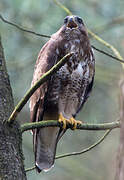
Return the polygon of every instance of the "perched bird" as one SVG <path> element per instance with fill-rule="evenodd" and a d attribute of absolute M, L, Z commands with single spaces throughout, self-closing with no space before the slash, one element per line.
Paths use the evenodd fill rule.
<path fill-rule="evenodd" d="M 33 86 L 39 79 L 46 72 L 62 58 L 62 57 L 71 52 L 74 52 L 74 56 L 72 56 L 68 59 L 66 64 L 61 67 L 56 73 L 52 75 L 50 79 L 38 88 L 32 96 L 30 100 L 30 114 L 32 122 L 36 122 L 46 120 L 58 120 L 59 122 L 63 122 L 63 128 L 57 127 L 48 127 L 40 128 L 33 130 L 33 138 L 35 158 L 36 167 L 39 173 L 41 170 L 48 171 L 54 164 L 55 157 L 56 151 L 56 147 L 59 140 L 66 130 L 66 124 L 69 123 L 73 125 L 74 130 L 79 122 L 79 125 L 81 122 L 74 119 L 76 115 L 81 109 L 89 96 L 92 89 L 94 79 L 95 69 L 95 61 L 92 49 L 89 41 L 88 34 L 82 19 L 80 17 L 72 15 L 73 16 L 68 16 L 64 19 L 64 23 L 60 29 L 56 33 L 52 35 L 50 39 L 42 48 L 37 59 L 36 63 L 32 82 L 31 86 Z"/>

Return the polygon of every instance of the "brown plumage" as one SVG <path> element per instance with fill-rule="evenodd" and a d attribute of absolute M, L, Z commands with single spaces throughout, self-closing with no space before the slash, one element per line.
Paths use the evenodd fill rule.
<path fill-rule="evenodd" d="M 32 96 L 30 102 L 30 113 L 32 122 L 46 120 L 58 120 L 63 122 L 63 129 L 56 127 L 47 127 L 33 130 L 34 147 L 36 167 L 39 172 L 42 170 L 47 171 L 53 166 L 55 157 L 57 143 L 60 138 L 66 130 L 66 123 L 69 122 L 76 128 L 77 123 L 81 123 L 73 119 L 81 109 L 84 103 L 87 99 L 92 89 L 93 82 L 94 78 L 95 66 L 95 62 L 92 50 L 90 44 L 87 32 L 82 19 L 77 16 L 67 16 L 64 20 L 64 24 L 50 39 L 43 47 L 40 52 L 36 63 L 32 83 L 32 87 L 37 81 L 37 80 L 55 64 L 64 56 L 68 53 L 73 52 L 75 53 L 67 62 L 64 66 L 61 67 L 59 71 L 53 75 L 47 82 L 40 86 Z"/>

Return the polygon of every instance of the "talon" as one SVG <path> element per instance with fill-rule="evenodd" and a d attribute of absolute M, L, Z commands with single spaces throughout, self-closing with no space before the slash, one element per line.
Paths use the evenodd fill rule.
<path fill-rule="evenodd" d="M 59 120 L 60 124 L 62 122 L 63 123 L 63 127 L 61 128 L 66 129 L 67 123 L 69 123 L 69 119 L 68 121 L 67 119 L 63 117 L 62 113 L 60 113 L 59 118 L 58 122 Z"/>
<path fill-rule="evenodd" d="M 73 117 L 69 119 L 71 125 L 73 125 L 72 129 L 75 130 L 77 128 L 77 124 L 82 124 L 82 122 L 80 121 L 75 120 Z"/>
<path fill-rule="evenodd" d="M 72 127 L 73 125 L 72 130 L 75 130 L 77 128 L 77 124 L 82 124 L 82 122 L 80 121 L 75 120 L 73 117 L 69 119 L 67 119 L 64 117 L 63 117 L 62 113 L 60 113 L 59 118 L 59 120 L 57 120 L 61 123 L 63 123 L 63 127 L 61 128 L 66 129 L 68 123 L 72 125 Z"/>

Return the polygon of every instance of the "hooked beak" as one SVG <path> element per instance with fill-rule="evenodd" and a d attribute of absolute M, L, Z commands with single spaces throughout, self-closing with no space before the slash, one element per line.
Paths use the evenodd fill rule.
<path fill-rule="evenodd" d="M 73 18 L 70 18 L 68 22 L 67 27 L 72 29 L 73 28 L 77 28 L 77 25 Z"/>

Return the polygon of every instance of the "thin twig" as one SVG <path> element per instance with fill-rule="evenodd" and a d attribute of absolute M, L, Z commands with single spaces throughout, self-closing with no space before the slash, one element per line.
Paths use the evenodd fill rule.
<path fill-rule="evenodd" d="M 122 57 L 116 48 L 101 38 L 89 30 L 88 29 L 88 33 L 95 39 L 107 47 L 110 48 L 117 57 L 118 58 L 123 61 L 123 58 Z M 121 62 L 122 68 L 124 68 L 124 64 L 122 63 Z"/>
<path fill-rule="evenodd" d="M 59 159 L 72 156 L 76 155 L 80 155 L 87 152 L 91 150 L 102 142 L 103 142 L 103 141 L 111 131 L 113 129 L 108 129 L 110 130 L 107 130 L 103 136 L 96 142 L 87 148 L 84 149 L 78 152 L 67 153 L 65 154 L 56 156 L 56 158 L 54 159 Z M 30 168 L 28 168 L 24 171 L 28 172 L 33 170 L 37 167 L 34 166 Z"/>
<path fill-rule="evenodd" d="M 103 138 L 101 138 L 96 142 L 92 145 L 87 148 L 82 150 L 82 151 L 77 152 L 67 153 L 62 155 L 56 156 L 55 160 L 56 159 L 58 159 L 71 156 L 76 155 L 80 155 L 84 153 L 89 151 L 101 143 L 111 131 L 113 129 L 108 129 L 110 130 L 107 130 L 103 136 L 101 137 Z"/>
<path fill-rule="evenodd" d="M 25 169 L 25 172 L 28 172 L 33 170 L 37 167 L 35 166 L 33 166 L 33 167 Z"/>
<path fill-rule="evenodd" d="M 120 127 L 120 123 L 118 119 L 117 121 L 109 123 L 93 124 L 84 123 L 80 124 L 77 125 L 77 129 L 84 130 L 102 130 L 111 129 L 118 128 Z M 62 124 L 55 120 L 51 120 L 47 121 L 42 121 L 30 123 L 26 123 L 22 125 L 21 126 L 21 132 L 23 133 L 25 131 L 37 128 L 50 127 L 62 127 Z M 67 128 L 73 128 L 72 125 L 68 124 L 67 123 Z"/>
<path fill-rule="evenodd" d="M 18 25 L 7 20 L 4 20 L 6 19 L 2 17 L 4 16 L 0 15 L 0 19 L 4 22 L 13 26 L 14 26 L 20 30 L 25 32 L 33 34 L 37 36 L 43 37 L 50 38 L 51 36 L 46 35 L 34 32 L 35 31 L 28 30 L 23 28 Z M 124 63 L 124 60 L 122 59 L 120 59 L 104 51 L 97 48 L 92 45 L 92 48 L 99 52 L 108 56 L 122 63 Z"/>
<path fill-rule="evenodd" d="M 5 20 L 1 14 L 0 13 L 0 18 L 3 22 L 13 26 L 17 28 L 22 31 L 33 34 L 39 36 L 43 37 L 50 38 L 50 36 L 42 34 L 37 33 L 33 31 L 25 29 L 16 24 L 9 21 Z"/>
<path fill-rule="evenodd" d="M 56 64 L 47 72 L 40 78 L 32 88 L 30 88 L 24 96 L 19 102 L 16 106 L 14 110 L 10 116 L 7 122 L 10 123 L 12 123 L 14 121 L 18 114 L 22 109 L 25 105 L 29 99 L 33 94 L 41 85 L 42 84 L 46 81 L 48 80 L 51 75 L 59 70 L 67 61 L 72 55 L 74 55 L 73 51 L 72 53 L 70 53 L 66 55 Z"/>
<path fill-rule="evenodd" d="M 124 59 L 120 59 L 104 51 L 97 48 L 92 45 L 92 48 L 99 52 L 108 56 L 111 58 L 116 60 L 122 63 L 124 63 Z"/>

